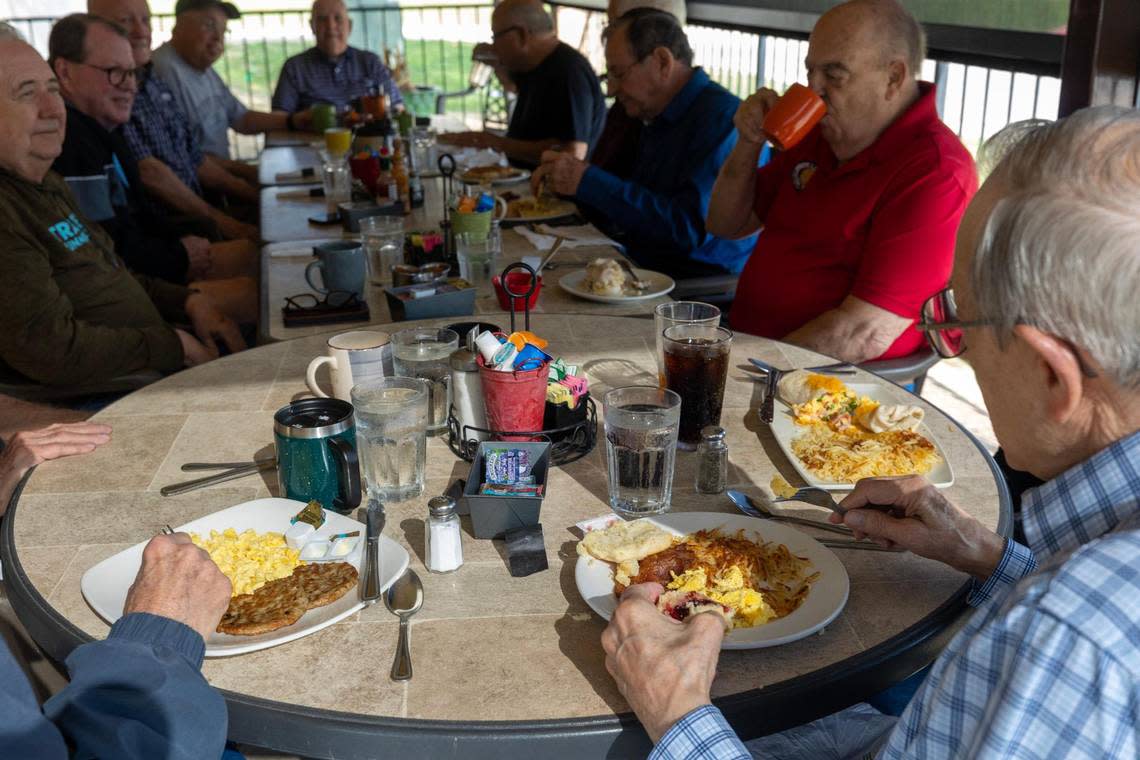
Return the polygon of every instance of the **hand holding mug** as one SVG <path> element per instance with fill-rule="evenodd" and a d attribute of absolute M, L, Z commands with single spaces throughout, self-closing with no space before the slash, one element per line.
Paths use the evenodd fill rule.
<path fill-rule="evenodd" d="M 741 103 L 734 117 L 734 123 L 736 127 L 741 141 L 759 145 L 766 141 L 768 136 L 764 131 L 763 126 L 766 117 L 780 97 L 774 90 L 767 88 L 761 88 Z"/>

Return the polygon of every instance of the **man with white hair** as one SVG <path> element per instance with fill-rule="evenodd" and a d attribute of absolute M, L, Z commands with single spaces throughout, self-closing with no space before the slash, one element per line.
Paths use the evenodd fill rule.
<path fill-rule="evenodd" d="M 315 47 L 287 59 L 282 68 L 272 100 L 272 108 L 277 111 L 292 112 L 308 108 L 317 103 L 331 103 L 341 111 L 354 100 L 368 94 L 386 94 L 393 108 L 403 104 L 401 93 L 389 70 L 375 53 L 350 46 L 348 42 L 354 25 L 343 0 L 315 0 L 311 9 L 310 26 L 316 41 Z"/>
<path fill-rule="evenodd" d="M 918 81 L 926 51 L 923 28 L 899 0 L 854 0 L 837 5 L 821 16 L 812 31 L 805 63 L 809 85 L 827 104 L 826 116 L 802 141 L 757 170 L 757 159 L 767 139 L 762 122 L 779 97 L 771 89 L 763 88 L 743 102 L 734 118 L 740 137 L 716 181 L 707 213 L 707 228 L 716 235 L 738 238 L 764 228 L 740 278 L 729 320 L 734 330 L 782 340 L 851 362 L 906 357 L 922 348 L 921 337 L 911 328 L 925 299 L 944 286 L 951 270 L 955 230 L 978 183 L 970 154 L 937 114 L 935 85 Z"/>
<path fill-rule="evenodd" d="M 1036 127 L 1014 143 L 972 202 L 961 223 L 950 286 L 925 302 L 919 328 L 942 356 L 964 355 L 974 368 L 997 436 L 1011 464 L 1047 481 L 1023 496 L 1022 518 L 1028 547 L 996 535 L 953 504 L 921 477 L 861 481 L 841 504 L 848 512 L 831 517 L 862 536 L 946 563 L 977 579 L 969 601 L 978 609 L 933 665 L 930 674 L 877 753 L 879 757 L 1140 757 L 1140 371 L 1140 148 L 1140 111 L 1107 106 L 1087 109 L 1053 124 Z M 708 697 L 724 628 L 715 616 L 700 614 L 681 624 L 660 614 L 653 603 L 662 588 L 647 583 L 628 589 L 602 639 L 609 669 L 657 745 L 655 757 L 751 758 Z M 890 504 L 898 516 L 862 507 Z"/>
<path fill-rule="evenodd" d="M 169 372 L 216 358 L 215 336 L 234 348 L 242 342 L 236 325 L 219 312 L 207 296 L 161 280 L 128 273 L 104 230 L 84 219 L 64 181 L 49 169 L 61 151 L 67 114 L 56 77 L 42 57 L 10 29 L 0 39 L 0 272 L 0 303 L 0 374 L 19 380 L 55 385 L 94 383 L 146 369 Z M 191 323 L 198 337 L 167 322 Z"/>
<path fill-rule="evenodd" d="M 155 50 L 153 56 L 154 72 L 170 88 L 204 150 L 223 159 L 230 159 L 228 127 L 242 134 L 255 134 L 276 130 L 305 128 L 312 122 L 308 110 L 295 113 L 280 111 L 262 112 L 249 109 L 236 98 L 213 68 L 214 63 L 223 55 L 228 21 L 240 19 L 240 12 L 232 3 L 221 0 L 178 0 L 174 9 L 176 17 L 170 40 Z"/>

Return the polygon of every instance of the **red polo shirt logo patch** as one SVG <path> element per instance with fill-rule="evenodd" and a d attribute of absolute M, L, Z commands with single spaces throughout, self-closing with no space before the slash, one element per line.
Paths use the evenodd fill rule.
<path fill-rule="evenodd" d="M 792 171 L 792 181 L 793 185 L 797 191 L 802 191 L 807 185 L 816 171 L 817 166 L 814 162 L 808 161 L 803 161 L 795 165 Z"/>

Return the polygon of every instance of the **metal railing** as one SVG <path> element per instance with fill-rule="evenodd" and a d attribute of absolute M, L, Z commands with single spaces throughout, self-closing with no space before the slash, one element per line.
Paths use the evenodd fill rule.
<path fill-rule="evenodd" d="M 490 36 L 491 5 L 442 5 L 353 9 L 354 29 L 353 44 L 383 55 L 387 49 L 403 58 L 406 84 L 426 88 L 408 96 L 417 111 L 433 111 L 435 94 L 461 92 L 467 88 L 472 47 Z M 922 77 L 939 85 L 939 114 L 973 152 L 983 141 L 1010 122 L 1026 118 L 1056 119 L 1061 80 L 1038 73 L 1040 65 L 1022 70 L 939 60 L 926 60 Z M 686 26 L 697 64 L 703 66 L 714 79 L 742 98 L 762 85 L 781 91 L 793 82 L 807 79 L 803 63 L 808 44 L 801 34 L 785 36 L 695 23 Z M 267 110 L 283 60 L 312 45 L 307 10 L 250 11 L 228 25 L 226 52 L 215 68 L 235 93 L 249 108 Z M 561 39 L 583 51 L 599 71 L 605 68 L 600 39 L 605 20 L 603 12 L 558 4 L 553 7 Z M 481 125 L 486 92 L 446 98 L 446 112 L 457 114 L 474 127 Z M 45 55 L 52 19 L 43 17 L 12 20 Z M 260 147 L 260 137 L 236 136 L 231 141 L 236 156 L 254 158 Z M 154 17 L 154 43 L 167 39 L 174 20 L 170 15 Z"/>

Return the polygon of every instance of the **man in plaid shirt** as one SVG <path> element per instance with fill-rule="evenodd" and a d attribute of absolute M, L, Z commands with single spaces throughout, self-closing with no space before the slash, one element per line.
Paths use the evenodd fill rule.
<path fill-rule="evenodd" d="M 938 659 L 896 726 L 870 749 L 880 758 L 1130 758 L 1140 756 L 1140 340 L 1140 111 L 1107 106 L 1087 109 L 1051 125 L 1009 128 L 1020 135 L 969 206 L 960 228 L 951 287 L 927 301 L 919 327 L 943 357 L 964 354 L 974 368 L 999 441 L 1011 465 L 1047 481 L 1024 495 L 1022 517 L 1028 547 L 993 534 L 920 478 L 861 481 L 842 504 L 848 513 L 831 518 L 882 544 L 899 546 L 969 573 L 978 581 L 969 601 L 978 609 Z M 697 615 L 680 624 L 655 610 L 660 586 L 646 584 L 628 589 L 602 639 L 610 671 L 656 744 L 654 758 L 750 758 L 777 744 L 772 736 L 745 747 L 709 700 L 723 629 L 716 616 Z M 903 518 L 860 507 L 892 504 Z M 841 747 L 839 756 L 860 756 L 868 747 Z"/>
<path fill-rule="evenodd" d="M 258 227 L 240 221 L 209 204 L 202 196 L 203 188 L 244 204 L 257 205 L 258 195 L 256 167 L 206 154 L 190 130 L 189 123 L 170 90 L 153 72 L 151 18 L 147 0 L 88 0 L 88 12 L 121 25 L 128 33 L 135 63 L 138 68 L 137 91 L 129 123 L 124 126 L 124 136 L 139 167 L 142 182 L 149 194 L 169 210 L 212 222 L 225 238 L 259 240 Z"/>

